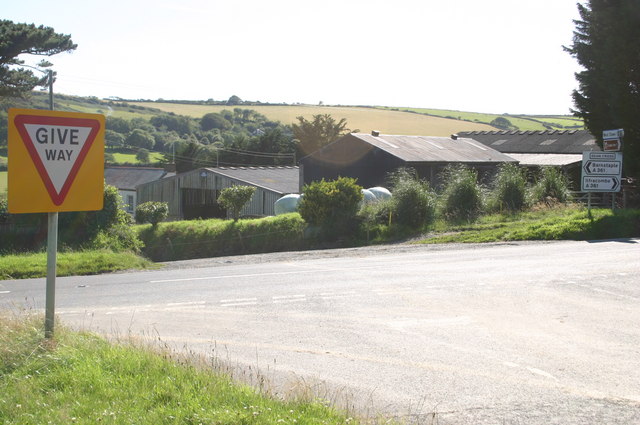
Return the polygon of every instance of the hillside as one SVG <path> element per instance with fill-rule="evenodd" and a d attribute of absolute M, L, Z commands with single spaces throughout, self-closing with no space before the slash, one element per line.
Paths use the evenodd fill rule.
<path fill-rule="evenodd" d="M 237 106 L 202 104 L 196 102 L 106 101 L 95 98 L 86 98 L 62 95 L 55 95 L 56 109 L 79 112 L 102 113 L 108 116 L 130 119 L 138 117 L 147 119 L 162 112 L 199 118 L 208 113 L 237 108 L 252 109 L 273 121 L 278 121 L 286 125 L 295 122 L 297 116 L 309 118 L 316 114 L 329 114 L 337 119 L 346 118 L 350 129 L 368 132 L 374 129 L 387 134 L 446 136 L 461 131 L 490 131 L 499 129 L 489 123 L 500 117 L 507 119 L 513 125 L 512 129 L 524 131 L 532 130 L 539 131 L 547 129 L 568 129 L 583 128 L 583 123 L 581 119 L 568 115 L 558 116 L 504 115 L 426 108 L 396 108 L 386 107 L 289 105 L 242 104 Z M 47 93 L 35 92 L 29 101 L 13 101 L 12 107 L 35 108 L 48 109 Z"/>
<path fill-rule="evenodd" d="M 291 105 L 239 105 L 238 107 L 254 110 L 264 115 L 270 120 L 279 121 L 286 125 L 296 122 L 296 116 L 302 116 L 308 119 L 317 114 L 329 114 L 338 120 L 346 117 L 349 129 L 364 132 L 375 130 L 388 134 L 445 136 L 462 131 L 487 131 L 496 130 L 496 128 L 483 123 L 464 121 L 420 114 L 413 114 L 401 111 L 366 107 Z M 174 103 L 134 102 L 133 105 L 145 107 L 152 107 L 167 112 L 199 118 L 210 112 L 220 112 L 224 110 L 232 110 L 235 106 L 217 105 L 199 105 Z"/>

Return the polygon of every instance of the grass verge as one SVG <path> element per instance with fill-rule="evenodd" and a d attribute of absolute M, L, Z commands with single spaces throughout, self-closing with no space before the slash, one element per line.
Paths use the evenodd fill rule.
<path fill-rule="evenodd" d="M 7 425 L 20 424 L 135 424 L 139 425 L 186 424 L 328 424 L 345 424 L 354 423 L 352 419 L 318 401 L 304 400 L 280 401 L 259 393 L 250 387 L 234 383 L 229 377 L 204 367 L 198 367 L 167 352 L 160 353 L 128 343 L 112 344 L 97 336 L 86 333 L 77 333 L 58 327 L 54 342 L 43 341 L 39 318 L 9 318 L 0 316 L 0 423 Z"/>
<path fill-rule="evenodd" d="M 640 210 L 624 210 L 592 209 L 590 215 L 586 208 L 578 207 L 562 207 L 507 215 L 499 214 L 484 216 L 473 223 L 468 223 L 451 226 L 442 222 L 438 223 L 434 231 L 424 238 L 416 242 L 428 244 L 441 243 L 476 243 L 506 241 L 545 240 L 591 240 L 636 237 L 640 236 Z"/>
<path fill-rule="evenodd" d="M 57 253 L 57 276 L 86 275 L 110 272 L 121 270 L 150 268 L 154 266 L 151 262 L 130 252 L 115 253 L 107 250 L 90 250 L 92 251 L 69 252 Z M 46 276 L 47 253 L 37 253 L 0 256 L 0 279 L 17 279 L 42 277 Z"/>

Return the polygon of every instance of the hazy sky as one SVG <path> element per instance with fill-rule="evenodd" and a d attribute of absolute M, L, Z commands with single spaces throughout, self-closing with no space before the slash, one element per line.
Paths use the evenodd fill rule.
<path fill-rule="evenodd" d="M 2 19 L 54 27 L 55 31 L 71 35 L 78 47 L 75 52 L 51 57 L 59 76 L 53 91 L 68 94 L 103 97 L 225 100 L 234 94 L 245 100 L 291 103 L 406 106 L 498 113 L 567 114 L 572 105 L 571 92 L 576 86 L 574 74 L 580 67 L 561 47 L 570 44 L 577 14 L 576 0 L 241 0 L 107 0 L 5 0 L 2 9 Z M 38 63 L 38 57 L 27 62 Z"/>

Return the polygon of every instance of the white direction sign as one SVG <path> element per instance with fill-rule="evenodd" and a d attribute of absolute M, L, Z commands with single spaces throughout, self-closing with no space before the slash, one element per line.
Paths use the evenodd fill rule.
<path fill-rule="evenodd" d="M 620 180 L 618 177 L 610 176 L 599 177 L 583 176 L 582 183 L 582 191 L 587 192 L 620 192 Z"/>
<path fill-rule="evenodd" d="M 621 152 L 610 152 L 589 151 L 583 152 L 582 171 L 582 179 L 581 190 L 585 192 L 619 192 L 621 188 L 622 166 L 622 161 L 623 157 Z"/>

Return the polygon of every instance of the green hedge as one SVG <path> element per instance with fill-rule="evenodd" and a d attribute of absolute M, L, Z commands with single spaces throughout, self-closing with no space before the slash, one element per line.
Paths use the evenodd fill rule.
<path fill-rule="evenodd" d="M 278 216 L 259 219 L 232 221 L 215 219 L 171 222 L 161 223 L 154 228 L 149 224 L 138 226 L 139 237 L 146 244 L 142 251 L 144 255 L 154 261 L 167 261 L 224 256 L 307 249 L 311 243 L 304 238 L 305 223 L 297 212 Z"/>

